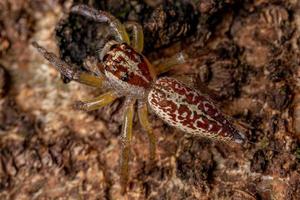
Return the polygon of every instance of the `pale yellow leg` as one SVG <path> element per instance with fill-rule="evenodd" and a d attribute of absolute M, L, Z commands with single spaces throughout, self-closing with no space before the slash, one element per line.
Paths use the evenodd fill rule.
<path fill-rule="evenodd" d="M 123 124 L 122 127 L 122 134 L 121 136 L 122 148 L 120 160 L 121 170 L 121 183 L 123 192 L 127 191 L 126 190 L 127 185 L 129 177 L 129 167 L 130 151 L 132 136 L 132 131 L 134 112 L 134 108 L 135 100 L 127 100 L 126 103 L 126 108 L 124 114 Z"/>
<path fill-rule="evenodd" d="M 104 85 L 104 81 L 105 81 L 104 77 L 100 76 L 96 76 L 89 74 L 85 72 L 81 72 L 77 71 L 73 77 L 73 80 L 86 85 L 94 87 L 100 87 Z"/>
<path fill-rule="evenodd" d="M 148 109 L 146 103 L 145 104 L 144 102 L 139 104 L 138 113 L 140 123 L 145 131 L 147 132 L 149 141 L 149 145 L 150 159 L 153 160 L 155 159 L 156 149 L 156 138 L 154 134 L 150 122 L 149 124 L 148 115 Z"/>
<path fill-rule="evenodd" d="M 98 10 L 96 10 L 86 5 L 77 5 L 71 8 L 71 12 L 74 13 L 79 14 L 97 22 L 106 23 L 110 24 L 109 25 L 116 33 L 115 35 L 117 40 L 120 42 L 125 42 L 128 44 L 130 44 L 129 36 L 128 35 L 123 24 L 116 18 L 112 15 L 107 12 Z"/>
<path fill-rule="evenodd" d="M 90 111 L 98 109 L 111 103 L 116 99 L 119 97 L 114 93 L 115 92 L 110 91 L 106 93 L 105 93 L 98 97 L 82 102 L 84 101 L 80 101 L 76 102 L 74 106 L 75 108 L 76 109 L 88 111 Z"/>
<path fill-rule="evenodd" d="M 79 71 L 74 69 L 68 64 L 60 59 L 54 54 L 50 52 L 48 52 L 45 48 L 41 47 L 38 43 L 34 42 L 32 44 L 44 57 L 46 59 L 53 65 L 57 68 L 58 71 L 69 79 L 72 80 L 79 82 L 83 84 L 95 87 L 102 87 L 105 80 L 104 77 L 100 76 L 95 76 L 88 73 Z"/>
<path fill-rule="evenodd" d="M 125 25 L 126 29 L 131 31 L 133 36 L 132 35 L 131 45 L 137 52 L 141 53 L 143 51 L 144 45 L 144 37 L 143 30 L 141 25 L 135 22 L 126 22 Z"/>
<path fill-rule="evenodd" d="M 176 65 L 182 64 L 186 62 L 187 56 L 185 53 L 181 52 L 180 52 L 169 58 L 164 59 L 162 62 L 157 65 L 155 69 L 156 69 L 156 73 L 159 74 L 164 73 L 170 70 L 171 70 L 172 67 Z"/>

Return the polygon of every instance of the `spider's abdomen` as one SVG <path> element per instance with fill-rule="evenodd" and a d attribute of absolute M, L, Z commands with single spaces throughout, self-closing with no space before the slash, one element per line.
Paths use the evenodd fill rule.
<path fill-rule="evenodd" d="M 145 57 L 134 50 L 133 48 L 126 44 L 120 44 L 115 46 L 105 55 L 103 59 L 105 67 L 105 73 L 106 75 L 114 85 L 118 89 L 125 91 L 130 90 L 127 92 L 139 91 L 137 90 L 143 91 L 149 87 L 153 81 L 155 77 L 150 64 Z"/>
<path fill-rule="evenodd" d="M 234 141 L 238 143 L 244 143 L 244 137 L 226 118 L 215 106 L 211 100 L 197 91 L 172 78 L 166 78 L 161 78 L 156 81 L 148 96 L 148 102 L 153 111 L 162 119 L 170 125 L 178 128 L 185 132 L 196 135 L 213 138 L 220 140 Z"/>

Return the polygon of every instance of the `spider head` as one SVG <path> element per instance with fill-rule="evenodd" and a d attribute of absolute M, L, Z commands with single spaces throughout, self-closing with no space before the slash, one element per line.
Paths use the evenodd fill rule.
<path fill-rule="evenodd" d="M 111 49 L 104 55 L 103 59 L 105 74 L 109 81 L 112 86 L 120 93 L 133 95 L 137 98 L 144 98 L 146 90 L 150 87 L 152 83 L 155 78 L 155 74 L 152 70 L 151 64 L 149 62 L 145 57 L 134 50 L 133 48 L 126 44 L 116 44 L 111 47 Z"/>

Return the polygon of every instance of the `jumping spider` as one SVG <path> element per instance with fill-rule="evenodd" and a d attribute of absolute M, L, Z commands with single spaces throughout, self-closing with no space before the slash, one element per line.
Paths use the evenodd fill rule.
<path fill-rule="evenodd" d="M 238 143 L 244 143 L 244 137 L 226 118 L 215 106 L 209 98 L 173 78 L 167 77 L 156 78 L 158 75 L 171 69 L 171 67 L 184 62 L 185 58 L 184 54 L 180 53 L 158 66 L 154 67 L 142 54 L 144 41 L 142 28 L 139 24 L 132 22 L 128 22 L 123 25 L 119 20 L 107 12 L 95 10 L 84 5 L 73 6 L 70 12 L 82 15 L 97 22 L 107 22 L 114 32 L 115 40 L 109 41 L 104 47 L 99 56 L 104 68 L 104 73 L 97 76 L 84 72 L 75 70 L 56 56 L 34 42 L 33 46 L 67 78 L 89 86 L 110 88 L 111 90 L 91 100 L 83 102 L 77 103 L 77 108 L 88 111 L 97 109 L 111 103 L 118 98 L 124 96 L 126 97 L 125 103 L 126 107 L 124 114 L 121 137 L 122 142 L 121 165 L 121 185 L 126 188 L 128 177 L 129 168 L 128 164 L 130 156 L 130 147 L 132 136 L 132 129 L 135 106 L 137 102 L 139 120 L 143 128 L 147 132 L 149 140 L 150 158 L 155 159 L 156 139 L 148 119 L 148 107 L 163 120 L 170 125 L 180 129 L 184 132 L 194 135 L 214 138 L 218 140 L 231 141 Z M 131 42 L 126 30 L 130 29 L 133 33 Z"/>

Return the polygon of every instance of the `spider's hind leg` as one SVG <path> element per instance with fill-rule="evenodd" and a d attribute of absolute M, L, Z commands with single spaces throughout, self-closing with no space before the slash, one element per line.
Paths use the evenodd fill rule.
<path fill-rule="evenodd" d="M 169 58 L 167 58 L 163 60 L 157 65 L 156 64 L 155 69 L 158 75 L 159 74 L 164 73 L 169 71 L 176 65 L 182 64 L 186 62 L 187 58 L 187 56 L 184 52 L 180 52 Z"/>
<path fill-rule="evenodd" d="M 149 141 L 149 148 L 150 156 L 150 160 L 154 160 L 155 159 L 156 151 L 156 138 L 153 132 L 153 130 L 150 123 L 148 119 L 148 111 L 147 104 L 144 102 L 139 102 L 138 112 L 139 118 L 140 123 L 143 128 L 147 133 Z"/>
<path fill-rule="evenodd" d="M 102 87 L 105 81 L 104 77 L 100 76 L 95 76 L 85 72 L 79 71 L 74 69 L 68 64 L 60 59 L 54 54 L 50 52 L 48 52 L 45 48 L 41 47 L 38 43 L 34 42 L 32 44 L 44 57 L 46 59 L 53 65 L 57 68 L 58 71 L 69 79 L 72 80 L 76 81 L 83 84 L 95 87 Z"/>
<path fill-rule="evenodd" d="M 116 18 L 110 14 L 104 11 L 99 11 L 88 6 L 84 5 L 77 5 L 71 8 L 71 12 L 74 13 L 79 14 L 97 22 L 104 23 L 108 23 L 111 28 L 115 31 L 115 36 L 117 41 L 120 42 L 125 42 L 130 45 L 130 41 L 127 33 L 123 24 Z"/>
<path fill-rule="evenodd" d="M 124 111 L 124 117 L 123 121 L 121 137 L 122 147 L 120 160 L 121 168 L 121 178 L 122 192 L 126 192 L 126 189 L 129 177 L 129 164 L 131 145 L 132 135 L 132 131 L 134 112 L 134 108 L 135 100 L 129 99 L 127 99 L 125 103 L 126 107 Z"/>

